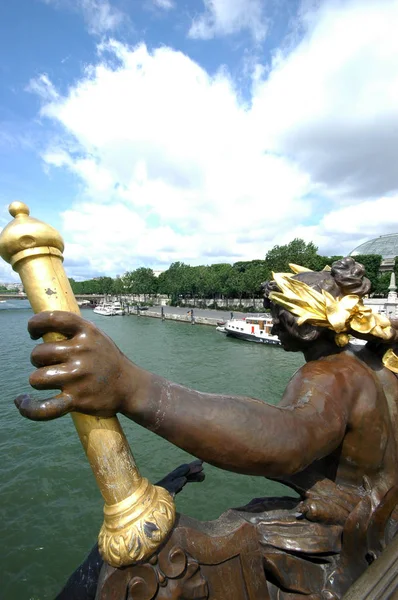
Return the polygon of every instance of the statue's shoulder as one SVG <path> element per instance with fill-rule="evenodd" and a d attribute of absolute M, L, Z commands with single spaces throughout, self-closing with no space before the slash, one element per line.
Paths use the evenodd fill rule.
<path fill-rule="evenodd" d="M 333 354 L 308 361 L 299 369 L 295 373 L 289 382 L 289 386 L 294 387 L 300 386 L 322 388 L 325 392 L 330 391 L 337 385 L 340 389 L 343 384 L 347 391 L 347 386 L 351 388 L 356 387 L 354 381 L 365 381 L 372 378 L 371 367 L 358 358 L 353 352 L 344 351 L 339 353 Z"/>
<path fill-rule="evenodd" d="M 341 387 L 341 378 L 340 374 L 342 365 L 338 363 L 331 357 L 327 357 L 327 359 L 321 358 L 307 362 L 293 374 L 289 382 L 282 398 L 277 406 L 294 406 L 299 405 L 310 398 L 315 399 L 315 397 L 324 398 L 328 396 L 334 397 Z"/>
<path fill-rule="evenodd" d="M 295 376 L 306 377 L 304 378 L 312 377 L 333 376 L 340 371 L 343 366 L 350 365 L 352 369 L 357 362 L 355 357 L 351 353 L 341 352 L 342 353 L 331 354 L 314 359 L 307 362 L 299 369 L 296 371 Z"/>

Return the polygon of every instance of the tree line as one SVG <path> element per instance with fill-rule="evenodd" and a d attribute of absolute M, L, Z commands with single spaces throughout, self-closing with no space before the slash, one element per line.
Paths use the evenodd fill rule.
<path fill-rule="evenodd" d="M 191 266 L 182 262 L 175 262 L 157 278 L 151 268 L 141 267 L 115 278 L 102 277 L 80 282 L 70 279 L 74 294 L 98 294 L 117 295 L 130 294 L 150 297 L 156 294 L 168 295 L 171 304 L 176 305 L 183 300 L 195 304 L 196 298 L 213 299 L 215 304 L 219 298 L 255 299 L 262 297 L 261 283 L 272 278 L 272 272 L 289 272 L 289 263 L 294 263 L 318 271 L 331 264 L 343 256 L 323 256 L 318 254 L 318 248 L 313 244 L 297 238 L 285 245 L 277 245 L 267 252 L 264 260 L 240 261 L 233 264 L 226 263 L 197 266 Z M 378 296 L 387 296 L 391 273 L 380 273 L 382 255 L 357 255 L 354 260 L 363 264 L 372 285 L 371 294 Z M 398 256 L 395 260 L 395 271 L 398 276 Z"/>
<path fill-rule="evenodd" d="M 19 289 L 17 286 L 9 288 L 1 284 L 0 285 L 0 293 L 19 293 L 20 290 Z"/>

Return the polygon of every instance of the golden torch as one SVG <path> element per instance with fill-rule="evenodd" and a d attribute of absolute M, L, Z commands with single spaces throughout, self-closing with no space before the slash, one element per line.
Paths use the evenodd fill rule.
<path fill-rule="evenodd" d="M 173 527 L 175 516 L 175 507 L 172 497 L 165 489 L 153 485 L 140 475 L 120 424 L 117 418 L 100 418 L 72 412 L 73 421 L 105 502 L 104 511 L 104 522 L 100 531 L 98 541 L 101 554 L 105 561 L 115 567 L 126 566 L 134 562 L 148 559 L 166 538 Z M 54 228 L 29 216 L 29 208 L 21 202 L 13 202 L 8 210 L 14 218 L 4 229 L 0 236 L 0 255 L 19 274 L 28 298 L 35 313 L 48 310 L 61 310 L 80 314 L 79 308 L 62 264 L 64 244 L 61 236 Z M 64 338 L 58 333 L 49 333 L 44 336 L 44 341 L 56 341 Z"/>

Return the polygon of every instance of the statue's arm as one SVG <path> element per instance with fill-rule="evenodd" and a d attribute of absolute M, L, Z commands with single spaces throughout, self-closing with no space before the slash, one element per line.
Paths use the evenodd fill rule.
<path fill-rule="evenodd" d="M 135 393 L 126 403 L 123 411 L 125 415 L 197 457 L 220 468 L 242 473 L 274 477 L 299 471 L 315 460 L 321 458 L 336 449 L 343 439 L 348 419 L 349 400 L 340 389 L 333 373 L 321 371 L 314 364 L 303 367 L 291 380 L 279 406 L 274 406 L 253 398 L 202 393 L 170 382 L 158 376 L 143 372 L 141 382 Z"/>
<path fill-rule="evenodd" d="M 38 368 L 30 377 L 31 385 L 38 389 L 60 389 L 62 393 L 46 400 L 35 401 L 29 396 L 21 396 L 15 401 L 22 415 L 35 420 L 47 420 L 74 411 L 107 417 L 120 412 L 195 456 L 218 467 L 237 472 L 275 477 L 297 471 L 336 448 L 343 438 L 347 421 L 346 401 L 332 369 L 319 369 L 316 361 L 305 365 L 290 382 L 279 407 L 252 398 L 209 394 L 192 390 L 145 371 L 127 359 L 109 338 L 92 324 L 69 312 L 39 313 L 28 323 L 32 337 L 37 338 L 49 331 L 58 331 L 69 338 L 64 341 L 37 345 L 32 354 L 32 362 Z"/>

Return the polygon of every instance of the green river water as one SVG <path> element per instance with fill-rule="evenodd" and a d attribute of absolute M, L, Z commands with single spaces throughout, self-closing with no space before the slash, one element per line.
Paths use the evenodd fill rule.
<path fill-rule="evenodd" d="M 23 300 L 0 304 L 1 367 L 0 376 L 1 425 L 0 444 L 1 457 L 0 472 L 1 495 L 0 512 L 1 547 L 0 600 L 52 600 L 71 573 L 84 558 L 93 545 L 102 522 L 102 499 L 69 416 L 46 423 L 33 423 L 21 417 L 13 404 L 13 399 L 20 393 L 29 391 L 28 377 L 33 368 L 28 357 L 35 343 L 31 341 L 26 330 L 27 322 L 32 313 Z M 211 327 L 133 316 L 106 318 L 86 310 L 83 315 L 98 324 L 120 347 L 136 363 L 173 381 L 202 391 L 253 396 L 276 404 L 293 372 L 303 364 L 302 356 L 284 352 L 281 348 L 228 339 Z M 206 479 L 202 484 L 189 484 L 177 498 L 177 509 L 199 519 L 214 519 L 227 508 L 244 504 L 254 497 L 286 493 L 286 488 L 263 478 L 233 474 L 205 465 Z M 121 422 L 142 474 L 154 482 L 180 464 L 192 460 L 189 455 L 121 416 Z"/>

